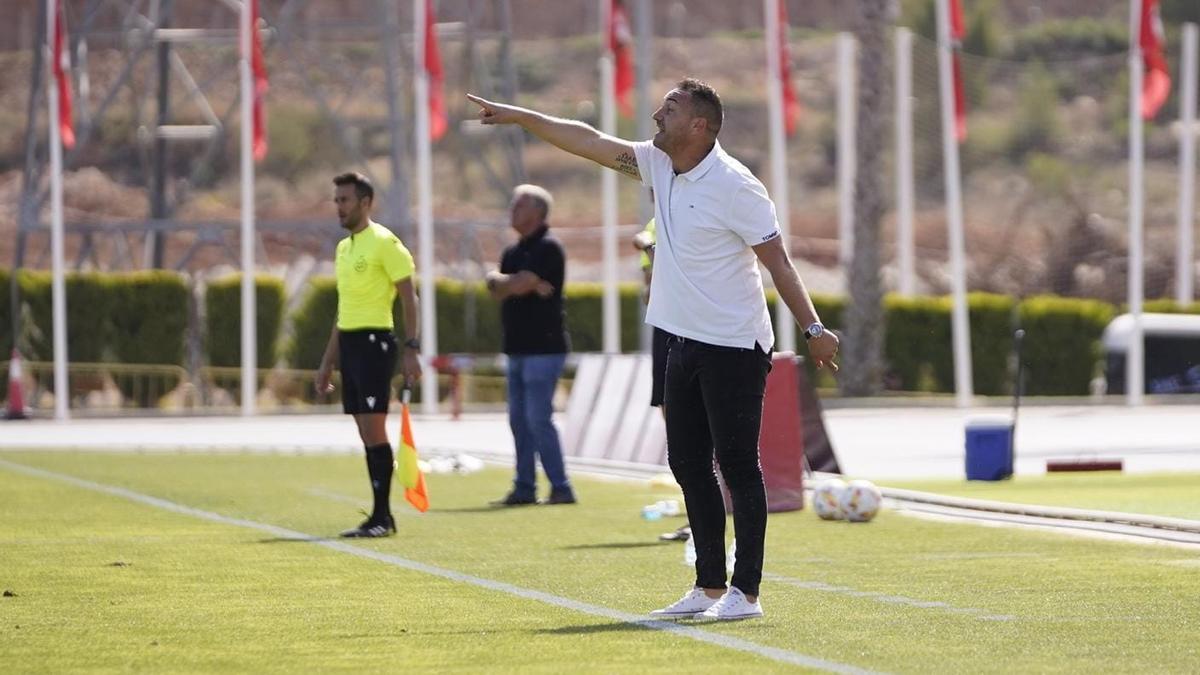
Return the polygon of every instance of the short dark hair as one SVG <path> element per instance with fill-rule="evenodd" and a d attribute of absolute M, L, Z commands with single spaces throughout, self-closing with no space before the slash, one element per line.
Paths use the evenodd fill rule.
<path fill-rule="evenodd" d="M 690 97 L 693 116 L 705 118 L 714 136 L 718 134 L 723 122 L 723 107 L 720 97 L 712 87 L 703 81 L 693 78 L 685 78 L 675 86 L 679 90 L 688 93 Z"/>
<path fill-rule="evenodd" d="M 374 201 L 374 187 L 368 178 L 364 175 L 358 172 L 347 172 L 336 176 L 333 180 L 334 186 L 354 185 L 356 194 L 359 199 L 369 198 Z"/>

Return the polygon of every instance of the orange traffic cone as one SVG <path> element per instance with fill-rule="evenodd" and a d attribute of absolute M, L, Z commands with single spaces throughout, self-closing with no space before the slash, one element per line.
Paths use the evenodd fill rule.
<path fill-rule="evenodd" d="M 6 419 L 12 420 L 27 419 L 28 415 L 23 398 L 22 387 L 22 379 L 21 358 L 19 352 L 14 347 L 9 365 L 8 393 Z"/>

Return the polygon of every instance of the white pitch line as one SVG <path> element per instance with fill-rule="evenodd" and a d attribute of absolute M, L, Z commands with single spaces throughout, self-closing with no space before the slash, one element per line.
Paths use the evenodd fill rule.
<path fill-rule="evenodd" d="M 834 585 L 818 581 L 808 581 L 780 575 L 765 573 L 762 578 L 808 590 L 842 594 L 853 597 L 866 599 L 884 603 L 903 605 L 926 609 L 934 609 L 953 614 L 965 615 L 982 620 L 995 621 L 1010 621 L 1016 618 L 1009 615 L 991 614 L 986 610 L 975 608 L 959 608 L 940 601 L 925 601 L 873 591 L 862 591 L 850 587 Z"/>
<path fill-rule="evenodd" d="M 325 540 L 312 535 L 264 523 L 232 517 L 191 507 L 119 487 L 102 484 L 68 475 L 32 467 L 0 459 L 0 466 L 18 473 L 65 483 L 89 490 L 119 497 L 164 510 L 213 522 L 255 530 L 283 538 L 297 539 L 336 551 L 447 579 L 513 595 L 578 612 L 668 633 L 721 647 L 751 654 L 784 663 L 833 673 L 870 674 L 875 672 L 849 665 L 805 655 L 794 651 L 763 645 L 735 637 L 701 630 L 695 627 L 657 620 L 499 581 L 479 577 L 336 541 Z"/>

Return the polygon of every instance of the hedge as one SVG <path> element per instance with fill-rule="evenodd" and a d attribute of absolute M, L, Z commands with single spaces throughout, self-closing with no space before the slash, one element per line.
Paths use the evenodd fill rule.
<path fill-rule="evenodd" d="M 1025 329 L 1026 393 L 1037 395 L 1084 395 L 1099 361 L 1099 335 L 1118 310 L 1105 302 L 1045 296 L 1033 297 L 1019 303 L 1005 296 L 976 293 L 969 295 L 974 386 L 977 394 L 994 395 L 1010 392 L 1012 333 L 1017 324 Z M 121 274 L 73 273 L 66 275 L 69 360 L 128 363 L 183 364 L 191 294 L 183 277 L 172 272 L 147 271 Z M 947 297 L 903 297 L 889 294 L 884 301 L 886 328 L 884 349 L 891 389 L 946 392 L 954 390 L 950 320 L 951 300 Z M 439 347 L 443 353 L 493 353 L 501 348 L 499 308 L 482 284 L 439 279 L 437 286 Z M 292 317 L 293 331 L 285 355 L 294 368 L 317 368 L 336 314 L 336 286 L 332 277 L 313 278 Z M 211 283 L 206 294 L 207 358 L 212 365 L 240 365 L 240 277 L 234 276 Z M 17 276 L 21 301 L 30 319 L 21 330 L 30 347 L 26 359 L 51 360 L 52 355 L 50 274 L 44 272 L 22 271 Z M 565 304 L 574 351 L 598 351 L 602 340 L 602 290 L 599 284 L 567 284 Z M 266 368 L 275 363 L 284 297 L 281 280 L 257 277 L 259 365 Z M 634 352 L 639 348 L 643 311 L 638 283 L 620 285 L 621 350 Z M 818 294 L 812 299 L 825 324 L 840 329 L 846 300 Z M 1168 300 L 1147 301 L 1145 311 L 1200 313 L 1200 302 L 1180 307 Z M 11 316 L 7 287 L 9 272 L 0 269 L 0 316 Z M 12 338 L 11 329 L 0 334 L 0 345 L 7 356 Z M 768 306 L 774 312 L 775 293 L 768 289 Z M 397 331 L 403 330 L 403 317 L 396 316 Z"/>
<path fill-rule="evenodd" d="M 436 281 L 439 351 L 443 353 L 494 353 L 500 351 L 502 337 L 499 303 L 492 299 L 481 282 L 469 283 L 445 279 Z M 293 335 L 286 352 L 289 361 L 295 368 L 316 369 L 319 365 L 336 316 L 337 301 L 335 280 L 331 277 L 318 277 L 311 281 L 300 305 L 292 315 Z M 602 338 L 602 285 L 593 283 L 572 283 L 566 285 L 564 303 L 573 351 L 599 351 Z M 640 286 L 634 283 L 620 285 L 621 345 L 623 351 L 639 350 L 642 319 Z M 404 324 L 400 301 L 393 308 L 396 332 L 401 334 Z"/>
<path fill-rule="evenodd" d="M 1086 395 L 1099 358 L 1099 340 L 1105 327 L 1114 317 L 1115 309 L 1112 305 L 1099 301 L 1063 298 L 1054 296 L 1036 296 L 1022 302 L 1019 309 L 1022 326 L 1026 332 L 1023 348 L 1023 360 L 1026 367 L 1026 392 L 1035 395 Z"/>
<path fill-rule="evenodd" d="M 209 365 L 221 367 L 241 366 L 241 287 L 242 275 L 238 273 L 208 283 L 205 292 L 205 343 Z M 258 368 L 272 368 L 278 360 L 278 347 L 284 311 L 285 293 L 282 279 L 263 275 L 255 275 L 256 329 L 256 362 Z"/>
<path fill-rule="evenodd" d="M 114 332 L 113 314 L 117 303 L 115 280 L 111 275 L 96 273 L 69 273 L 63 276 L 66 295 L 67 336 L 67 351 L 69 360 L 75 362 L 100 362 L 110 359 Z M 22 270 L 17 276 L 19 288 L 19 303 L 29 311 L 24 317 L 30 324 L 21 323 L 22 345 L 27 351 L 21 355 L 29 360 L 53 361 L 52 278 L 48 272 Z M 8 304 L 9 288 L 5 285 L 5 308 Z M 5 344 L 11 344 L 11 329 L 6 336 Z"/>

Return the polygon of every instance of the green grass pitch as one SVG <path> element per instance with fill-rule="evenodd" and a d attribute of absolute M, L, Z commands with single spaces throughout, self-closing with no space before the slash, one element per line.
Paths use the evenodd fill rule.
<path fill-rule="evenodd" d="M 1047 532 L 921 520 L 885 511 L 870 524 L 822 523 L 808 510 L 770 516 L 761 620 L 656 631 L 637 621 L 646 611 L 677 599 L 693 580 L 678 543 L 659 543 L 655 537 L 682 520 L 642 521 L 640 506 L 675 495 L 647 483 L 575 477 L 580 505 L 493 510 L 485 505 L 508 488 L 509 470 L 491 469 L 465 476 L 429 475 L 432 511 L 418 515 L 394 496 L 400 535 L 386 540 L 328 543 L 295 536 L 328 537 L 360 520 L 356 507 L 370 503 L 362 457 L 253 454 L 0 453 L 0 589 L 11 592 L 0 598 L 0 664 L 5 672 L 407 672 L 563 673 L 792 672 L 827 669 L 923 673 L 1000 672 L 1194 672 L 1200 665 L 1200 553 L 1194 550 L 1069 537 Z M 129 491 L 119 494 L 13 468 L 16 464 Z M 1129 502 L 1059 504 L 1121 510 Z M 1175 504 L 1161 515 L 1195 514 Z M 1050 503 L 1047 493 L 1030 490 L 1026 496 Z M 1020 489 L 1024 479 L 999 485 Z M 205 519 L 200 511 L 230 520 Z"/>

